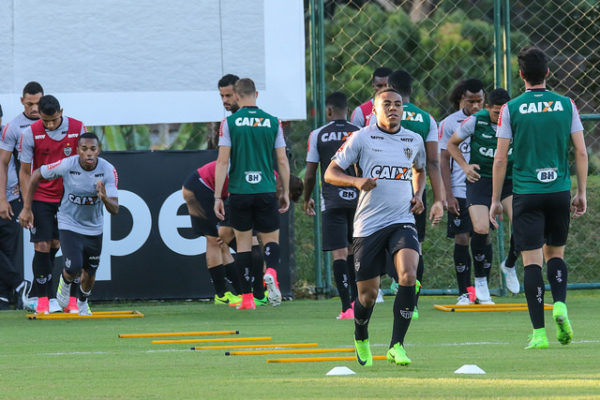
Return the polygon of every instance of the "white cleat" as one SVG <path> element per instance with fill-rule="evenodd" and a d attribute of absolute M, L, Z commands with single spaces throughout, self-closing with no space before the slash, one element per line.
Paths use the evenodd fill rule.
<path fill-rule="evenodd" d="M 67 284 L 64 280 L 61 273 L 59 280 L 56 296 L 56 300 L 58 301 L 59 306 L 63 309 L 68 307 L 69 303 L 71 284 Z"/>
<path fill-rule="evenodd" d="M 516 272 L 516 267 L 513 266 L 512 268 L 506 267 L 505 263 L 506 259 L 501 262 L 500 267 L 501 270 L 504 275 L 506 283 L 507 289 L 512 293 L 517 295 L 520 291 L 520 286 Z"/>
<path fill-rule="evenodd" d="M 384 302 L 383 293 L 381 289 L 380 290 L 379 288 L 378 293 L 376 300 L 376 303 L 382 303 Z"/>
<path fill-rule="evenodd" d="M 474 303 L 470 301 L 469 296 L 466 292 L 465 294 L 463 294 L 458 297 L 456 305 L 467 305 L 474 304 Z"/>
<path fill-rule="evenodd" d="M 49 300 L 49 312 L 52 313 L 63 312 L 63 306 L 62 308 L 56 298 L 52 298 L 50 299 Z"/>
<path fill-rule="evenodd" d="M 86 316 L 91 316 L 92 314 L 91 310 L 87 301 L 87 300 L 83 302 L 79 300 L 77 300 L 77 304 L 79 312 L 78 311 L 79 315 Z"/>
<path fill-rule="evenodd" d="M 491 299 L 488 287 L 487 278 L 485 277 L 475 277 L 475 289 L 476 297 L 480 305 L 481 304 L 495 304 Z"/>
<path fill-rule="evenodd" d="M 268 295 L 268 299 L 269 303 L 273 306 L 278 306 L 282 303 L 282 298 L 280 290 L 278 289 L 273 275 L 269 273 L 265 273 L 263 278 L 265 283 L 267 287 Z"/>

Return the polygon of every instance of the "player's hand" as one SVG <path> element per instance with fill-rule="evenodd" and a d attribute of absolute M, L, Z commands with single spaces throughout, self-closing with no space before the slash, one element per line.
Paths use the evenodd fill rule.
<path fill-rule="evenodd" d="M 587 196 L 578 194 L 576 195 L 575 195 L 571 203 L 571 207 L 570 207 L 572 214 L 572 218 L 577 218 L 581 216 L 586 213 L 587 205 L 586 197 Z"/>
<path fill-rule="evenodd" d="M 496 219 L 497 217 L 499 221 L 503 220 L 503 208 L 502 203 L 498 201 L 492 200 L 490 207 L 489 216 L 490 223 L 491 223 L 496 229 L 500 227 L 498 223 Z"/>
<path fill-rule="evenodd" d="M 14 214 L 11 206 L 7 199 L 4 199 L 0 200 L 0 218 L 7 219 L 11 219 Z"/>
<path fill-rule="evenodd" d="M 103 182 L 99 180 L 99 181 L 96 182 L 96 190 L 100 199 L 103 200 L 106 198 L 106 193 L 105 186 Z"/>
<path fill-rule="evenodd" d="M 442 201 L 436 201 L 432 206 L 430 210 L 429 216 L 429 220 L 432 222 L 432 226 L 434 226 L 441 222 L 443 215 L 444 209 Z"/>
<path fill-rule="evenodd" d="M 225 219 L 225 209 L 223 200 L 220 198 L 215 198 L 214 202 L 214 206 L 213 210 L 218 219 L 223 220 Z"/>
<path fill-rule="evenodd" d="M 460 213 L 460 208 L 458 200 L 453 196 L 449 196 L 447 200 L 447 209 L 449 213 L 454 213 L 452 214 L 459 215 Z"/>
<path fill-rule="evenodd" d="M 480 178 L 480 174 L 476 171 L 480 170 L 480 166 L 477 164 L 468 164 L 464 172 L 465 172 L 466 178 L 468 181 L 472 183 L 478 181 Z"/>
<path fill-rule="evenodd" d="M 34 218 L 31 209 L 29 209 L 23 208 L 21 212 L 18 217 L 19 224 L 24 228 L 29 229 L 33 228 L 33 222 Z"/>
<path fill-rule="evenodd" d="M 369 191 L 373 189 L 377 186 L 376 183 L 377 178 L 368 178 L 360 177 L 362 178 L 357 178 L 358 180 L 357 184 L 354 186 L 358 189 L 364 191 Z"/>
<path fill-rule="evenodd" d="M 411 206 L 410 212 L 414 213 L 415 214 L 421 214 L 424 210 L 424 206 L 422 201 L 420 197 L 416 196 L 412 196 L 414 197 L 411 200 L 412 208 Z"/>
<path fill-rule="evenodd" d="M 315 216 L 316 214 L 314 210 L 314 206 L 315 204 L 313 199 L 311 197 L 308 201 L 304 201 L 304 210 L 306 215 L 311 216 Z"/>
<path fill-rule="evenodd" d="M 282 194 L 279 199 L 280 208 L 279 209 L 279 213 L 282 214 L 288 211 L 290 203 L 289 199 L 289 195 L 286 193 L 284 194 Z"/>

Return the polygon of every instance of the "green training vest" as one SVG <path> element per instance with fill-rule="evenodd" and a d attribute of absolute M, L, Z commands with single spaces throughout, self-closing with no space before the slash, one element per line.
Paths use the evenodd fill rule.
<path fill-rule="evenodd" d="M 422 110 L 414 105 L 410 103 L 403 103 L 403 113 L 402 117 L 401 126 L 407 129 L 419 134 L 422 138 L 425 144 L 430 128 L 430 114 Z"/>
<path fill-rule="evenodd" d="M 477 172 L 483 177 L 492 177 L 492 171 L 493 163 L 497 147 L 497 143 L 496 132 L 493 127 L 488 110 L 484 109 L 472 115 L 475 119 L 475 127 L 470 144 L 470 164 L 478 164 L 481 169 Z M 512 169 L 513 165 L 512 148 L 511 144 L 508 154 L 508 160 L 505 179 L 512 179 Z"/>

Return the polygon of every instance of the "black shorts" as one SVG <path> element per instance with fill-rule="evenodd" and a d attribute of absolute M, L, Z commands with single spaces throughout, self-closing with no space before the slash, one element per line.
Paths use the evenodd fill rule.
<path fill-rule="evenodd" d="M 64 266 L 68 273 L 72 275 L 78 275 L 83 267 L 92 275 L 94 275 L 98 267 L 100 260 L 100 256 L 102 248 L 102 234 L 98 235 L 85 235 L 71 231 L 65 230 L 59 230 Z"/>
<path fill-rule="evenodd" d="M 196 199 L 200 205 L 206 217 L 201 217 L 190 215 L 191 219 L 193 233 L 203 236 L 207 235 L 212 236 L 218 236 L 217 225 L 220 221 L 214 213 L 214 191 L 209 188 L 201 181 L 198 173 L 195 170 L 184 182 L 183 187 L 193 192 Z"/>
<path fill-rule="evenodd" d="M 32 202 L 32 211 L 34 219 L 33 228 L 30 229 L 30 242 L 41 242 L 55 240 L 59 239 L 58 227 L 56 215 L 61 202 L 55 203 L 51 202 L 35 201 Z"/>
<path fill-rule="evenodd" d="M 354 238 L 353 245 L 355 263 L 356 281 L 363 281 L 368 280 L 386 273 L 386 258 L 389 255 L 393 256 L 399 250 L 408 248 L 420 253 L 420 247 L 416 228 L 414 224 L 403 224 L 402 223 L 388 226 L 366 237 L 362 237 Z"/>
<path fill-rule="evenodd" d="M 467 181 L 466 184 L 467 208 L 473 205 L 483 205 L 489 208 L 491 206 L 492 188 L 492 178 L 486 177 L 481 177 L 477 182 L 471 182 Z M 502 185 L 501 200 L 513 195 L 512 194 L 512 180 L 506 179 Z"/>
<path fill-rule="evenodd" d="M 472 225 L 465 198 L 457 198 L 459 204 L 459 208 L 460 214 L 458 215 L 448 212 L 447 233 L 447 238 L 454 238 L 456 234 L 467 233 L 472 233 Z"/>
<path fill-rule="evenodd" d="M 422 198 L 424 209 L 421 214 L 414 214 L 416 228 L 417 228 L 419 242 L 422 243 L 425 238 L 426 227 L 427 223 L 427 208 L 426 191 L 424 191 Z"/>
<path fill-rule="evenodd" d="M 331 209 L 327 209 L 322 212 L 322 251 L 329 251 L 347 248 L 352 241 L 353 225 L 353 221 L 355 210 L 354 208 L 335 208 Z"/>
<path fill-rule="evenodd" d="M 545 244 L 553 246 L 562 246 L 566 244 L 569 229 L 570 217 L 570 191 L 562 191 L 564 192 L 537 194 L 514 194 L 513 201 L 513 231 L 516 250 L 521 251 L 532 250 L 540 248 Z"/>
<path fill-rule="evenodd" d="M 230 208 L 230 221 L 233 228 L 239 231 L 247 231 L 254 228 L 257 232 L 264 233 L 269 233 L 278 230 L 280 225 L 279 203 L 275 193 L 261 193 L 257 194 L 230 194 L 229 200 Z"/>

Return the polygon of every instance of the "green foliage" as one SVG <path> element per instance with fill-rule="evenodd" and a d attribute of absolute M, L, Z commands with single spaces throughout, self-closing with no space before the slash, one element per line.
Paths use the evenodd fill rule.
<path fill-rule="evenodd" d="M 176 140 L 170 145 L 169 150 L 191 150 L 206 149 L 207 144 L 206 141 L 206 135 L 208 131 L 207 124 L 195 123 L 185 123 L 180 125 Z"/>

